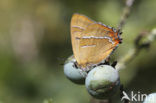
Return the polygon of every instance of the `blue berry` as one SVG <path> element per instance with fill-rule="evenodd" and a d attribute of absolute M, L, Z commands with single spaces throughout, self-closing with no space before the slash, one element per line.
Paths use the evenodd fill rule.
<path fill-rule="evenodd" d="M 64 66 L 64 73 L 68 79 L 77 84 L 84 84 L 85 82 L 85 78 L 87 74 L 86 72 L 81 70 L 80 68 L 76 67 L 74 63 L 77 61 L 72 57 L 69 57 L 65 63 Z"/>
<path fill-rule="evenodd" d="M 156 93 L 152 93 L 148 95 L 145 99 L 143 103 L 156 103 Z"/>

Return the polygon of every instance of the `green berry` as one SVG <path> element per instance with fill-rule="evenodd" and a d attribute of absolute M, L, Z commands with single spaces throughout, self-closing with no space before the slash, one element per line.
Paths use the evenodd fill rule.
<path fill-rule="evenodd" d="M 92 69 L 88 74 L 86 78 L 85 85 L 89 93 L 89 94 L 98 99 L 104 99 L 109 98 L 114 95 L 117 90 L 118 90 L 120 83 L 118 71 L 111 66 L 107 65 L 102 65 L 98 66 Z"/>

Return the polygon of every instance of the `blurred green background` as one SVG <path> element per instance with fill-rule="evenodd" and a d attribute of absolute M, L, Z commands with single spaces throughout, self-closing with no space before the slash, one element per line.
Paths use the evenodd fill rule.
<path fill-rule="evenodd" d="M 72 50 L 70 38 L 70 20 L 73 13 L 79 13 L 84 14 L 97 21 L 100 21 L 105 24 L 111 26 L 116 27 L 119 22 L 124 6 L 125 0 L 0 0 L 0 103 L 42 103 L 46 99 L 52 99 L 54 103 L 89 103 L 90 97 L 86 90 L 84 86 L 79 86 L 74 84 L 67 80 L 63 73 L 63 64 L 66 58 L 72 54 Z M 149 50 L 144 50 L 135 58 L 133 62 L 129 63 L 125 69 L 120 71 L 121 81 L 125 86 L 127 91 L 139 91 L 142 93 L 150 93 L 156 91 L 156 42 L 154 42 Z M 136 0 L 131 13 L 123 29 L 123 42 L 116 51 L 114 55 L 115 59 L 117 60 L 123 56 L 133 47 L 134 41 L 139 32 L 144 31 L 149 31 L 156 28 L 156 0 Z M 119 99 L 115 101 L 121 101 Z"/>

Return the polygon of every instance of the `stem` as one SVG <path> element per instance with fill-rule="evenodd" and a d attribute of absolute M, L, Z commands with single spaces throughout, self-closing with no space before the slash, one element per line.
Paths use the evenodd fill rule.
<path fill-rule="evenodd" d="M 139 40 L 134 42 L 136 43 L 134 48 L 130 49 L 127 54 L 120 59 L 119 60 L 116 66 L 116 68 L 118 71 L 125 68 L 128 63 L 129 63 L 134 59 L 136 58 L 134 57 L 138 57 L 137 56 L 140 52 L 140 51 L 144 49 L 148 49 L 148 48 L 152 43 L 153 42 L 156 40 L 156 29 L 153 29 L 149 34 L 148 32 L 146 33 L 147 35 L 142 34 L 144 33 L 140 33 L 136 39 L 137 40 Z M 146 40 L 142 42 L 141 41 L 142 39 Z"/>
<path fill-rule="evenodd" d="M 130 14 L 131 8 L 135 0 L 127 0 L 126 3 L 125 7 L 121 16 L 121 18 L 119 24 L 117 28 L 117 31 L 121 31 L 121 30 L 125 23 Z"/>

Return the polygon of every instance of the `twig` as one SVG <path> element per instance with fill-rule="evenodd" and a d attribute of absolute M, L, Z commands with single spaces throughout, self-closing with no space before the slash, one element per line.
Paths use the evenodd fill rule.
<path fill-rule="evenodd" d="M 125 23 L 125 22 L 129 16 L 131 9 L 132 6 L 135 0 L 126 0 L 126 4 L 122 14 L 121 17 L 119 24 L 117 28 L 117 31 L 121 31 L 122 28 Z"/>
<path fill-rule="evenodd" d="M 124 56 L 120 59 L 119 60 L 116 66 L 116 68 L 118 71 L 125 68 L 126 66 L 126 64 L 130 63 L 134 58 L 135 60 L 135 57 L 139 54 L 141 50 L 145 48 L 148 49 L 151 43 L 155 40 L 156 40 L 156 29 L 153 29 L 150 33 L 146 32 L 146 33 L 144 32 L 140 33 L 136 39 L 135 42 L 135 47 L 129 50 L 129 52 Z"/>
<path fill-rule="evenodd" d="M 121 32 L 122 31 L 122 27 L 123 27 L 128 17 L 129 17 L 132 6 L 133 5 L 135 0 L 126 0 L 126 4 L 121 17 L 118 27 L 117 28 L 118 33 L 120 31 Z M 130 61 L 128 60 L 132 58 L 131 57 L 136 55 L 137 51 L 136 53 L 135 49 L 131 49 L 133 50 L 129 51 L 128 55 L 125 56 L 125 57 L 120 60 L 121 62 L 126 61 Z M 118 68 L 118 66 L 122 68 L 124 68 L 125 65 L 122 63 L 118 63 L 117 67 L 115 68 Z"/>

